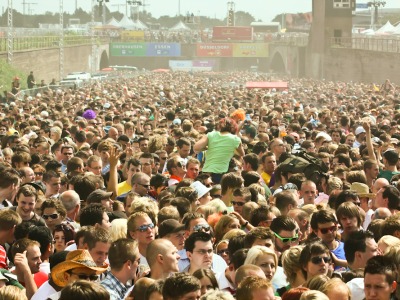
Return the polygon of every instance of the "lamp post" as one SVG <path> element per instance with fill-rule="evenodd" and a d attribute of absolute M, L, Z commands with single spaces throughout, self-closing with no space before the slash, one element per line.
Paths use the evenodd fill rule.
<path fill-rule="evenodd" d="M 371 15 L 371 27 L 376 27 L 376 26 L 378 23 L 378 8 L 382 6 L 383 8 L 386 4 L 386 1 L 374 0 L 373 1 L 369 1 L 367 4 L 369 8 L 372 8 Z"/>

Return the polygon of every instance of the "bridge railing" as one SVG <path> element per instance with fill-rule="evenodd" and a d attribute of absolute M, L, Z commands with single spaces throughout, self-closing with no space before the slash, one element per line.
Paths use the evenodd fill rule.
<path fill-rule="evenodd" d="M 16 51 L 35 49 L 54 48 L 59 47 L 59 36 L 30 36 L 26 37 L 13 37 L 13 50 Z M 91 44 L 91 36 L 64 36 L 64 46 L 68 47 L 69 46 L 87 45 Z M 0 53 L 7 52 L 7 37 L 0 37 Z M 96 43 L 109 43 L 110 38 L 106 36 L 96 36 Z"/>
<path fill-rule="evenodd" d="M 371 37 L 350 37 L 346 38 L 343 37 L 339 38 L 331 38 L 331 48 L 347 48 L 363 50 L 385 52 L 389 52 L 400 53 L 400 38 L 396 37 L 385 38 Z"/>

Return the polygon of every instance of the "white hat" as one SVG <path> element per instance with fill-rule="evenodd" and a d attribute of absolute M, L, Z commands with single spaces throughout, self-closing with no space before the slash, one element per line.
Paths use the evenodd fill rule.
<path fill-rule="evenodd" d="M 47 118 L 49 115 L 50 114 L 46 111 L 42 111 L 40 114 L 41 117 L 43 118 Z"/>
<path fill-rule="evenodd" d="M 366 132 L 364 128 L 361 126 L 360 126 L 356 128 L 355 133 L 356 136 L 362 133 L 365 133 Z"/>
<path fill-rule="evenodd" d="M 332 140 L 332 139 L 329 134 L 328 134 L 325 132 L 319 132 L 316 137 L 317 138 L 321 136 L 322 136 L 324 137 L 326 141 L 331 142 Z"/>
<path fill-rule="evenodd" d="M 174 125 L 181 125 L 181 120 L 179 119 L 174 119 L 173 122 Z"/>
<path fill-rule="evenodd" d="M 196 190 L 198 194 L 198 198 L 200 198 L 204 196 L 206 194 L 212 189 L 210 188 L 208 188 L 199 181 L 195 181 L 189 186 Z"/>
<path fill-rule="evenodd" d="M 110 108 L 111 104 L 110 106 L 110 103 L 106 102 L 105 104 L 104 102 L 103 108 L 106 109 Z"/>

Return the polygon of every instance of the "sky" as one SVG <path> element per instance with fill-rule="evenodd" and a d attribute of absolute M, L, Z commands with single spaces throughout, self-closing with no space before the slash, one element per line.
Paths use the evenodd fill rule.
<path fill-rule="evenodd" d="M 250 13 L 257 20 L 259 19 L 265 22 L 269 22 L 277 15 L 281 13 L 294 13 L 311 11 L 311 0 L 238 0 L 233 1 L 223 0 L 141 0 L 146 6 L 146 10 L 150 12 L 154 17 L 158 17 L 162 15 L 167 15 L 174 16 L 178 14 L 180 2 L 180 9 L 181 15 L 186 15 L 187 12 L 202 16 L 215 17 L 222 19 L 226 16 L 227 8 L 227 2 L 235 2 L 235 11 L 245 11 Z M 35 4 L 26 5 L 25 9 L 27 13 L 29 8 L 33 10 L 33 14 L 43 13 L 47 11 L 54 12 L 59 12 L 59 1 L 55 0 L 37 0 L 33 1 L 25 0 L 13 0 L 13 8 L 21 12 L 23 11 L 22 2 L 30 2 Z M 64 11 L 72 13 L 75 9 L 76 4 L 86 11 L 90 11 L 90 7 L 92 0 L 64 0 Z M 119 11 L 124 14 L 126 0 L 111 0 L 106 4 L 111 11 L 116 11 L 119 3 Z M 400 0 L 386 0 L 386 8 L 400 8 Z M 357 0 L 357 3 L 365 3 L 369 0 Z M 3 11 L 6 7 L 6 0 L 4 2 Z"/>

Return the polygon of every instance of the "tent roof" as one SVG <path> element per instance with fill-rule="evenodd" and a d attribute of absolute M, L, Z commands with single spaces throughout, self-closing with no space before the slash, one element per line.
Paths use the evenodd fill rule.
<path fill-rule="evenodd" d="M 186 24 L 181 21 L 180 21 L 169 30 L 177 31 L 179 30 L 182 31 L 187 31 L 191 30 Z"/>
<path fill-rule="evenodd" d="M 113 26 L 120 27 L 120 25 L 118 21 L 113 17 L 108 21 L 107 25 L 111 25 Z"/>
<path fill-rule="evenodd" d="M 121 27 L 128 28 L 132 28 L 134 26 L 134 22 L 129 18 L 127 17 L 129 16 L 124 15 L 122 19 L 120 20 L 119 25 Z"/>
<path fill-rule="evenodd" d="M 387 23 L 383 26 L 377 30 L 376 31 L 375 33 L 378 34 L 389 33 L 393 33 L 396 29 L 397 28 L 393 26 L 390 22 L 391 21 L 387 21 Z"/>
<path fill-rule="evenodd" d="M 137 19 L 134 23 L 133 21 L 133 27 L 136 29 L 148 29 L 148 28 L 142 21 L 138 20 Z"/>

